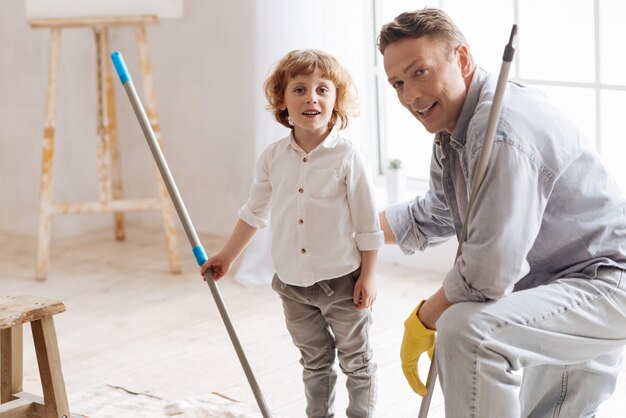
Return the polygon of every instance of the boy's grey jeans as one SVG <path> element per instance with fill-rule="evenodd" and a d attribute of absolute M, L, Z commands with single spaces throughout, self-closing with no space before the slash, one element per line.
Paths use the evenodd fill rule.
<path fill-rule="evenodd" d="M 372 358 L 372 352 L 369 341 L 369 331 L 372 320 L 370 309 L 360 311 L 356 309 L 353 300 L 354 285 L 360 274 L 360 268 L 348 275 L 333 279 L 322 281 L 308 287 L 301 287 L 285 284 L 275 275 L 272 282 L 272 287 L 281 297 L 287 326 L 295 346 L 300 350 L 303 369 L 303 379 L 307 403 L 306 414 L 310 418 L 334 417 L 335 386 L 337 378 L 333 365 L 337 354 L 341 370 L 347 377 L 346 385 L 349 396 L 349 404 L 345 414 L 350 418 L 373 417 L 377 391 L 375 375 L 376 365 Z"/>
<path fill-rule="evenodd" d="M 499 300 L 485 303 L 471 302 L 458 303 L 449 308 L 437 322 L 436 361 L 445 400 L 446 416 L 452 418 L 471 417 L 484 418 L 533 417 L 568 418 L 593 417 L 599 405 L 615 391 L 616 378 L 622 367 L 622 353 L 626 340 L 626 272 L 612 268 L 600 268 L 597 279 L 565 278 L 531 289 L 513 293 Z M 523 368 L 523 379 L 512 372 Z"/>

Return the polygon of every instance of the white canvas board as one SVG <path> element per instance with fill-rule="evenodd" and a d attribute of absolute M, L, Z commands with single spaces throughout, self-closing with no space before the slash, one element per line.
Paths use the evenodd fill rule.
<path fill-rule="evenodd" d="M 183 0 L 62 0 L 26 0 L 26 15 L 27 19 L 39 18 L 63 18 L 86 17 L 123 16 L 131 16 L 156 15 L 160 18 L 180 18 L 183 14 Z"/>

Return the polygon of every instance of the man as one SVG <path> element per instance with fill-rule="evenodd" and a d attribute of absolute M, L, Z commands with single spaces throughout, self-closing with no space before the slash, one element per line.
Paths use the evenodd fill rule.
<path fill-rule="evenodd" d="M 422 395 L 427 391 L 417 375 L 415 363 L 421 354 L 432 350 L 437 329 L 436 362 L 448 417 L 592 417 L 600 404 L 614 391 L 626 334 L 626 200 L 578 128 L 537 91 L 509 81 L 505 94 L 489 165 L 469 218 L 467 236 L 462 252 L 444 279 L 442 288 L 419 305 L 405 323 L 405 335 L 401 352 L 405 374 L 413 389 Z M 400 15 L 382 27 L 378 41 L 389 83 L 396 91 L 399 100 L 426 129 L 435 135 L 428 192 L 410 202 L 389 207 L 380 216 L 387 243 L 396 243 L 408 255 L 460 234 L 498 78 L 475 66 L 465 37 L 443 11 L 429 8 Z M 523 368 L 523 379 L 513 372 Z"/>

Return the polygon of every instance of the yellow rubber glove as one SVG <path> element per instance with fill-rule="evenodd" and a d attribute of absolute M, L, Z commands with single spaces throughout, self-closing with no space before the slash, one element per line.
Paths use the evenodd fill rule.
<path fill-rule="evenodd" d="M 405 329 L 400 354 L 403 372 L 409 384 L 415 393 L 423 397 L 427 394 L 427 389 L 423 382 L 419 378 L 417 362 L 422 354 L 427 352 L 432 361 L 435 343 L 435 330 L 427 329 L 418 318 L 417 314 L 422 305 L 426 301 L 422 301 L 415 309 L 404 323 Z"/>

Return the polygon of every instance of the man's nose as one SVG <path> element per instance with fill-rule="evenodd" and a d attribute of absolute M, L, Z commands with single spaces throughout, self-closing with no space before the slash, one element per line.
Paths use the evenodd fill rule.
<path fill-rule="evenodd" d="M 421 96 L 421 91 L 418 86 L 412 83 L 405 83 L 403 91 L 403 95 L 402 99 L 405 106 L 409 106 L 413 103 L 417 101 Z"/>

